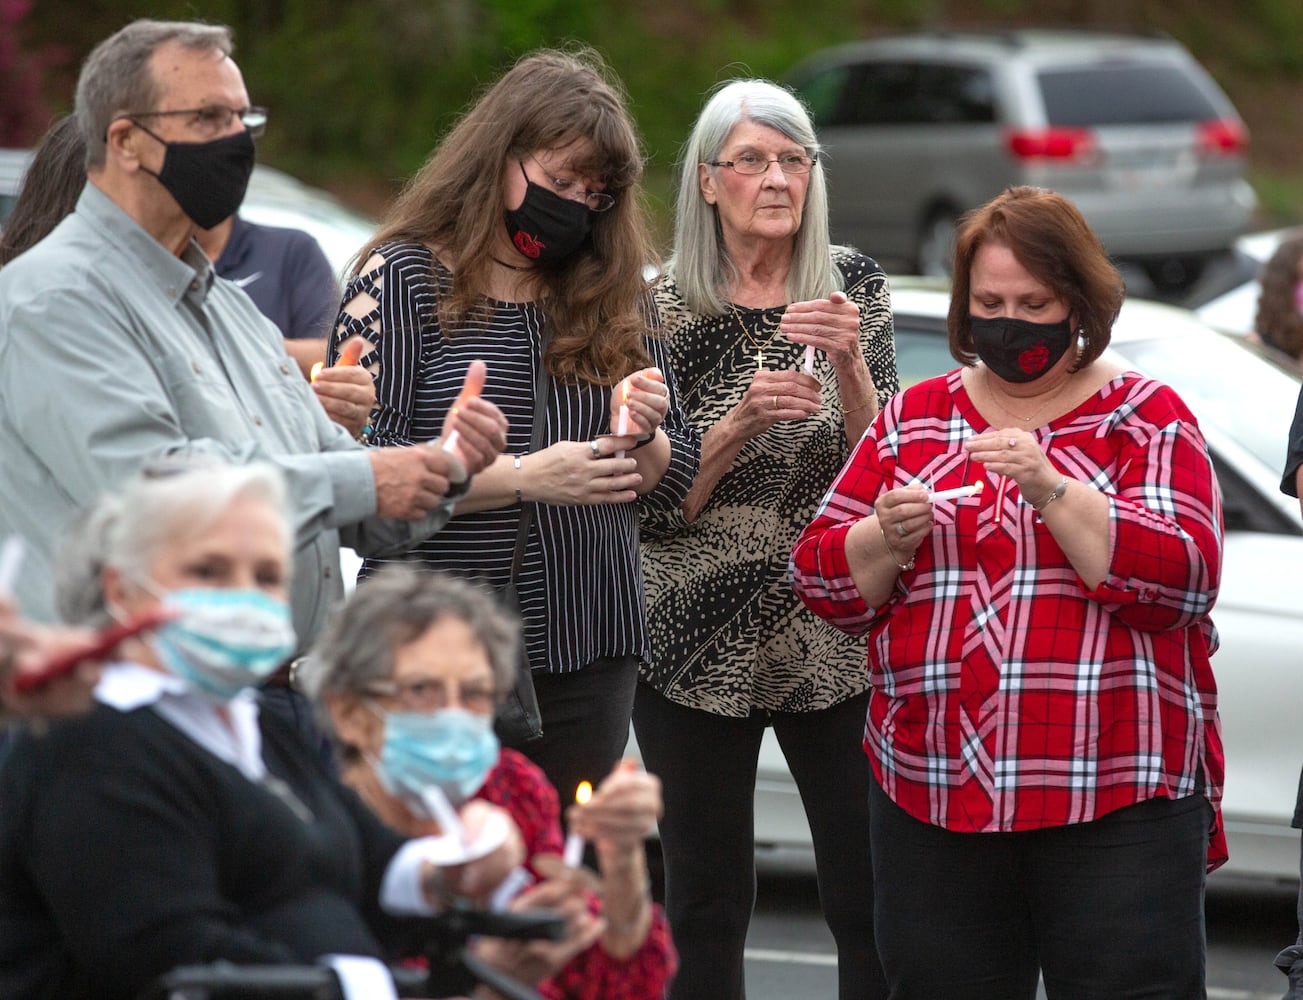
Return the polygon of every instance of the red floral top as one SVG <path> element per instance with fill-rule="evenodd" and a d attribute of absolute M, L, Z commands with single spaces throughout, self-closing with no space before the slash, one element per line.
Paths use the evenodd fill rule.
<path fill-rule="evenodd" d="M 1210 658 L 1217 641 L 1209 615 L 1219 586 L 1222 532 L 1219 489 L 1197 422 L 1174 392 L 1159 383 L 1125 372 L 1075 409 L 1033 432 L 1056 467 L 1109 497 L 1109 575 L 1098 588 L 1087 590 L 1041 519 L 1013 484 L 969 461 L 960 445 L 967 436 L 990 429 L 968 397 L 958 369 L 894 396 L 838 477 L 792 551 L 793 587 L 812 611 L 851 634 L 867 635 L 871 696 L 864 743 L 885 793 L 915 818 L 956 831 L 1014 831 L 1083 822 L 1145 799 L 1206 794 L 1218 816 L 1224 765 Z M 851 578 L 845 550 L 846 533 L 884 491 L 919 480 L 939 491 L 981 479 L 985 489 L 975 496 L 935 503 L 933 531 L 883 607 L 868 608 Z M 1226 859 L 1219 828 L 1210 847 L 1210 867 Z"/>
<path fill-rule="evenodd" d="M 538 992 L 548 1000 L 657 1000 L 664 996 L 677 966 L 677 955 L 672 944 L 668 924 L 660 907 L 653 906 L 651 929 L 642 947 L 626 959 L 613 958 L 597 943 L 573 958 L 557 975 L 537 985 Z M 555 790 L 540 769 L 517 751 L 502 749 L 499 762 L 475 796 L 509 811 L 521 832 L 527 859 L 542 854 L 562 855 L 563 841 L 559 803 Z M 590 894 L 589 907 L 595 913 L 601 912 L 601 900 Z"/>

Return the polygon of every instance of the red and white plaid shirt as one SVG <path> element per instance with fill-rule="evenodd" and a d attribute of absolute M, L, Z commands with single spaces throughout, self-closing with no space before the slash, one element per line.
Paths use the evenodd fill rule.
<path fill-rule="evenodd" d="M 1219 587 L 1222 534 L 1220 496 L 1210 459 L 1195 419 L 1172 389 L 1132 373 L 1119 375 L 1078 408 L 1034 432 L 1050 459 L 1065 475 L 1101 491 L 1109 497 L 1109 573 L 1101 587 L 1088 591 L 1041 519 L 1014 484 L 968 460 L 960 443 L 989 426 L 972 405 L 957 370 L 896 395 L 858 446 L 792 550 L 793 587 L 814 612 L 850 634 L 867 634 L 871 697 L 864 742 L 882 787 L 897 804 L 921 821 L 958 831 L 1015 831 L 1082 822 L 1157 795 L 1178 798 L 1201 792 L 1218 806 L 1224 768 L 1210 655 L 1217 643 L 1209 614 Z M 868 608 L 851 579 L 845 549 L 846 533 L 884 491 L 918 480 L 940 491 L 981 479 L 985 487 L 979 495 L 934 504 L 934 528 L 884 606 Z"/>

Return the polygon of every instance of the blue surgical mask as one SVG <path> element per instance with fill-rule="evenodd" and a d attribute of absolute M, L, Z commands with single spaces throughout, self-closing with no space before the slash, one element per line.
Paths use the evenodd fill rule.
<path fill-rule="evenodd" d="M 498 760 L 500 746 L 492 727 L 492 717 L 456 708 L 445 708 L 430 713 L 412 712 L 385 712 L 385 734 L 380 758 L 376 765 L 377 776 L 388 791 L 424 811 L 424 793 L 431 785 L 437 785 L 455 806 L 461 805 L 480 789 Z"/>
<path fill-rule="evenodd" d="M 214 701 L 227 702 L 243 689 L 255 686 L 268 677 L 293 653 L 297 642 L 287 604 L 255 589 L 195 588 L 174 590 L 163 595 L 165 606 L 179 610 L 179 616 L 159 627 L 151 643 L 164 668 L 187 681 Z"/>

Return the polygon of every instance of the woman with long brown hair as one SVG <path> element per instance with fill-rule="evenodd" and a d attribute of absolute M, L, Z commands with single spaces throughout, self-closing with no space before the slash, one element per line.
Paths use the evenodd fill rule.
<path fill-rule="evenodd" d="M 700 446 L 680 412 L 643 271 L 654 259 L 639 193 L 642 153 L 619 86 L 595 53 L 541 51 L 522 58 L 467 111 L 400 195 L 346 290 L 334 346 L 355 333 L 372 340 L 377 393 L 371 440 L 388 445 L 433 440 L 456 399 L 470 361 L 483 358 L 489 369 L 482 393 L 502 408 L 510 423 L 507 452 L 475 478 L 446 530 L 405 557 L 482 581 L 498 591 L 511 579 L 515 538 L 525 503 L 536 506 L 516 585 L 543 720 L 544 736 L 523 747 L 569 802 L 579 781 L 608 773 L 625 747 L 638 664 L 649 651 L 637 533 L 638 504 L 680 506 L 697 470 Z M 536 445 L 530 444 L 537 410 L 541 426 Z"/>

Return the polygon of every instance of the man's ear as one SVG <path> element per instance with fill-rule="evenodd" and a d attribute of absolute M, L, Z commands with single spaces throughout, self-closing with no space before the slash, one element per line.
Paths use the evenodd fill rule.
<path fill-rule="evenodd" d="M 140 164 L 139 151 L 138 147 L 142 139 L 151 141 L 129 118 L 119 118 L 112 121 L 106 131 L 106 158 L 114 160 L 127 169 L 137 169 Z"/>

